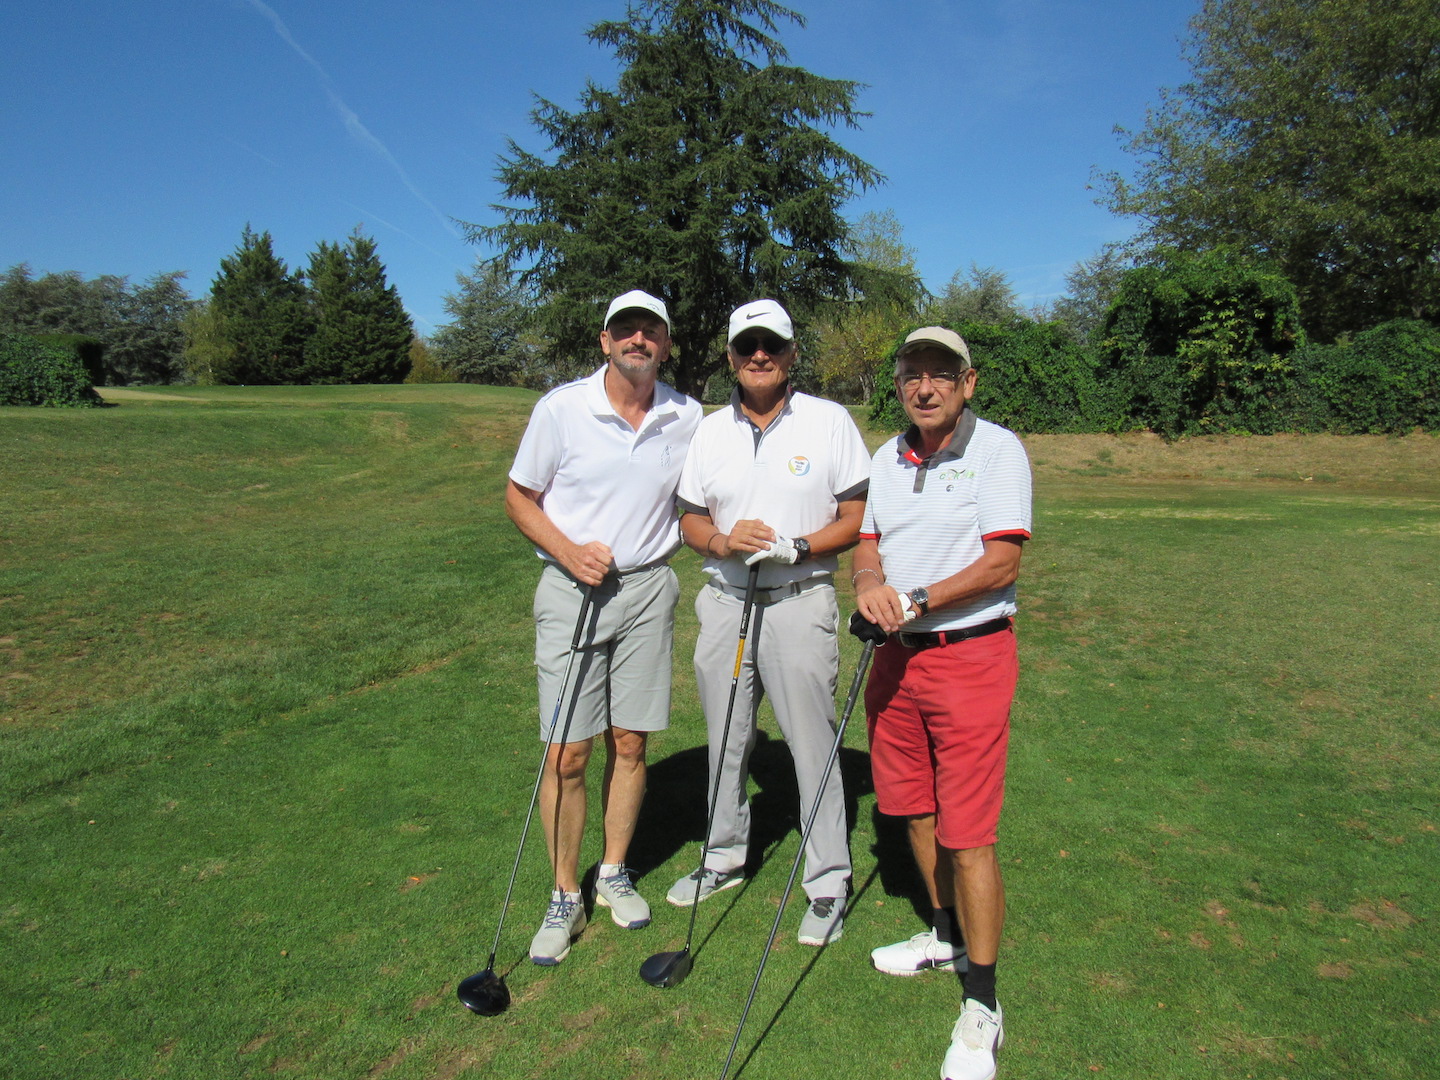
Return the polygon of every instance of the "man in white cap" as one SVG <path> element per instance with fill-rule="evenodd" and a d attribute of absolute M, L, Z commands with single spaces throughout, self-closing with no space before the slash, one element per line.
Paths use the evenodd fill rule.
<path fill-rule="evenodd" d="M 912 426 L 875 453 L 867 509 L 853 566 L 858 612 L 891 636 L 877 652 L 865 694 L 872 770 L 880 813 L 906 817 L 909 841 L 933 906 L 932 927 L 908 940 L 872 950 L 874 967 L 893 976 L 963 967 L 962 1006 L 942 1068 L 943 1080 L 991 1080 L 996 1074 L 995 1054 L 1003 1042 L 1003 1015 L 996 997 L 996 966 L 1006 903 L 995 844 L 1003 795 L 1010 712 L 1018 671 L 1013 619 L 1022 548 L 1031 535 L 1031 473 L 1025 449 L 1014 432 L 977 418 L 968 406 L 977 382 L 968 347 L 959 335 L 944 327 L 925 327 L 910 334 L 895 355 L 895 387 Z"/>
<path fill-rule="evenodd" d="M 795 763 L 803 823 L 824 783 L 819 812 L 806 848 L 803 885 L 809 901 L 797 934 L 799 942 L 820 947 L 841 937 L 851 874 L 842 786 L 838 766 L 825 769 L 833 743 L 838 614 L 832 581 L 839 553 L 855 545 L 863 512 L 870 458 L 856 425 L 842 405 L 793 391 L 787 377 L 798 356 L 792 320 L 775 300 L 759 300 L 739 307 L 730 318 L 728 356 L 738 384 L 729 404 L 700 423 L 680 482 L 681 527 L 686 543 L 704 556 L 708 581 L 695 600 L 700 625 L 694 667 L 708 728 L 710 781 L 719 791 L 704 867 L 674 884 L 666 899 L 680 907 L 695 903 L 743 881 L 751 822 L 746 786 L 749 757 L 756 743 L 755 715 L 762 694 L 768 694 Z M 734 660 L 750 567 L 760 566 L 747 651 L 737 684 Z M 721 745 L 732 683 L 737 687 L 729 738 Z"/>
<path fill-rule="evenodd" d="M 636 890 L 625 862 L 645 788 L 647 735 L 668 725 L 673 618 L 680 588 L 668 561 L 680 544 L 674 495 L 689 443 L 702 415 L 699 404 L 656 378 L 670 352 L 670 325 L 666 305 L 655 297 L 635 289 L 611 301 L 599 340 L 608 362 L 588 378 L 557 387 L 537 402 L 517 453 L 506 490 L 506 511 L 545 563 L 534 604 L 542 740 L 552 738 L 551 719 L 560 718 L 542 775 L 539 800 L 554 877 L 550 904 L 529 951 L 534 964 L 553 965 L 563 961 L 587 922 L 578 868 L 586 813 L 585 772 L 596 736 L 603 736 L 607 755 L 604 788 L 604 853 L 596 870 L 595 899 L 621 927 L 638 928 L 650 922 L 649 906 Z M 592 602 L 562 709 L 555 708 L 586 590 Z"/>

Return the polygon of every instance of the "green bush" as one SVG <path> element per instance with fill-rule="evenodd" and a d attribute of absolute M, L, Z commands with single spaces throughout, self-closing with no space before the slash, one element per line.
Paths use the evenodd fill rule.
<path fill-rule="evenodd" d="M 1297 405 L 1313 413 L 1310 430 L 1328 430 L 1343 434 L 1403 434 L 1418 427 L 1429 431 L 1440 430 L 1440 328 L 1419 320 L 1391 320 L 1358 335 L 1351 343 L 1304 350 L 1297 358 L 1298 381 Z"/>
<path fill-rule="evenodd" d="M 89 406 L 100 404 L 100 399 L 93 389 L 93 384 L 75 349 L 48 344 L 29 336 L 17 334 L 0 334 L 0 405 Z"/>
<path fill-rule="evenodd" d="M 102 385 L 106 382 L 105 344 L 97 338 L 85 334 L 63 333 L 33 333 L 29 335 L 41 344 L 72 352 L 85 369 L 91 385 L 96 386 Z"/>
<path fill-rule="evenodd" d="M 1100 378 L 1107 399 L 1119 410 L 1122 427 L 1145 427 L 1167 436 L 1228 431 L 1271 433 L 1290 428 L 1283 407 L 1289 389 L 1291 352 L 1303 341 L 1296 290 L 1282 275 L 1245 257 L 1221 250 L 1201 253 L 1162 252 L 1156 263 L 1128 271 L 1097 337 Z"/>
<path fill-rule="evenodd" d="M 953 327 L 968 343 L 979 378 L 972 404 L 978 416 L 1020 432 L 1070 433 L 1105 430 L 1115 425 L 1115 411 L 1097 382 L 1092 351 L 1075 341 L 1060 324 L 1019 320 L 1003 326 L 966 321 Z M 871 402 L 871 421 L 898 429 L 909 425 L 893 387 L 893 348 Z"/>

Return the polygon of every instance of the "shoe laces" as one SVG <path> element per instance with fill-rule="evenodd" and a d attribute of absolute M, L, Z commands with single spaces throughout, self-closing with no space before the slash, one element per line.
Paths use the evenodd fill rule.
<path fill-rule="evenodd" d="M 632 882 L 629 877 L 630 871 L 622 866 L 617 874 L 600 879 L 609 890 L 618 896 L 625 897 L 636 895 L 636 891 Z"/>
<path fill-rule="evenodd" d="M 552 898 L 543 923 L 544 928 L 568 928 L 579 900 L 572 900 L 567 896 L 557 900 Z"/>
<path fill-rule="evenodd" d="M 958 1025 L 960 1039 L 969 1048 L 979 1050 L 988 1050 L 994 1045 L 995 1037 L 994 1033 L 1000 1024 L 994 1013 L 981 1006 L 974 1008 L 967 1008 L 963 1012 Z"/>
<path fill-rule="evenodd" d="M 822 919 L 827 919 L 831 917 L 832 910 L 836 902 L 836 898 L 830 897 L 815 898 L 811 904 L 812 910 L 816 916 Z"/>

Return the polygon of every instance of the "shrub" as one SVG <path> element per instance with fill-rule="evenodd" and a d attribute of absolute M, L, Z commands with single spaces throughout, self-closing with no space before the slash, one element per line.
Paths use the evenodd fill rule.
<path fill-rule="evenodd" d="M 1123 427 L 1147 427 L 1166 436 L 1224 431 L 1270 433 L 1288 429 L 1288 420 L 1280 406 L 1286 397 L 1290 373 L 1288 356 L 1302 340 L 1296 290 L 1282 275 L 1239 255 L 1219 250 L 1201 253 L 1162 252 L 1156 264 L 1128 270 L 1097 338 L 1101 381 L 1108 398 L 1119 411 Z"/>
<path fill-rule="evenodd" d="M 1115 425 L 1114 411 L 1097 383 L 1093 352 L 1075 341 L 1060 324 L 1018 320 L 1003 326 L 966 321 L 953 327 L 968 343 L 979 378 L 972 404 L 978 416 L 1020 432 L 1069 433 L 1106 430 Z M 870 411 L 871 421 L 898 429 L 909 425 L 893 386 L 894 353 L 905 338 L 901 334 L 882 369 Z"/>
<path fill-rule="evenodd" d="M 1343 434 L 1403 434 L 1418 427 L 1430 431 L 1440 430 L 1440 328 L 1416 319 L 1392 320 L 1359 334 L 1351 343 L 1305 349 L 1296 357 L 1297 383 L 1293 413 L 1302 430 L 1328 430 Z"/>
<path fill-rule="evenodd" d="M 100 404 L 100 399 L 93 389 L 93 384 L 75 350 L 46 344 L 32 337 L 16 334 L 0 334 L 0 405 L 87 406 Z"/>

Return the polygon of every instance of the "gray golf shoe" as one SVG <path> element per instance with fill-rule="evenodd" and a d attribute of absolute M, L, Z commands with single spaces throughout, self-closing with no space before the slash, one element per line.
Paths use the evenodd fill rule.
<path fill-rule="evenodd" d="M 579 936 L 587 924 L 587 920 L 582 894 L 554 890 L 541 927 L 532 940 L 529 952 L 532 963 L 543 966 L 555 966 L 568 956 L 572 941 Z"/>
<path fill-rule="evenodd" d="M 822 946 L 839 940 L 842 935 L 846 902 L 844 897 L 822 897 L 812 899 L 801 921 L 798 934 L 798 943 L 814 946 Z"/>
<path fill-rule="evenodd" d="M 650 906 L 634 887 L 628 868 L 620 866 L 617 873 L 609 876 L 600 876 L 600 867 L 596 869 L 595 888 L 595 904 L 610 909 L 612 921 L 623 928 L 636 929 L 649 925 L 651 919 Z"/>
<path fill-rule="evenodd" d="M 706 867 L 681 878 L 672 886 L 667 895 L 668 902 L 678 907 L 688 907 L 703 901 L 718 892 L 741 884 L 744 880 L 743 869 L 721 872 Z"/>

